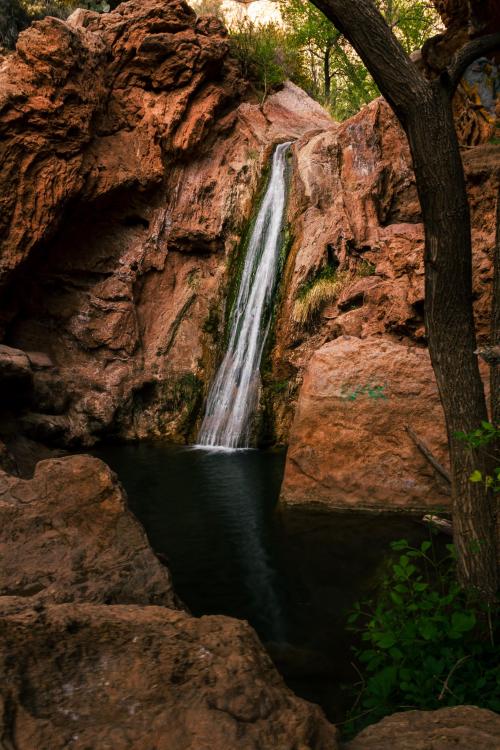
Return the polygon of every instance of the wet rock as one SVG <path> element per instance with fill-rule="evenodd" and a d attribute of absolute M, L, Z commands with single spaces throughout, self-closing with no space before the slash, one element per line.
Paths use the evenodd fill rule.
<path fill-rule="evenodd" d="M 345 746 L 346 750 L 386 750 L 390 747 L 394 750 L 448 750 L 453 747 L 462 750 L 469 750 L 474 747 L 483 750 L 496 750 L 500 745 L 500 718 L 495 712 L 471 706 L 458 706 L 434 711 L 410 711 L 396 714 L 366 728 L 352 741 Z"/>
<path fill-rule="evenodd" d="M 3 742 L 15 742 L 17 750 L 51 750 L 99 748 L 146 750 L 209 750 L 337 750 L 336 730 L 326 721 L 320 709 L 295 697 L 278 675 L 248 624 L 223 617 L 192 618 L 185 614 L 158 607 L 63 605 L 34 609 L 18 598 L 0 598 L 0 664 L 2 673 L 0 721 L 4 724 Z"/>
<path fill-rule="evenodd" d="M 43 461 L 37 464 L 33 479 L 27 480 L 0 473 L 0 554 L 2 558 L 0 577 L 0 595 L 31 596 L 35 602 L 72 602 L 160 604 L 173 607 L 177 606 L 169 574 L 156 558 L 150 548 L 144 532 L 127 508 L 124 493 L 115 476 L 108 467 L 99 460 L 88 456 L 73 456 Z"/>
<path fill-rule="evenodd" d="M 449 488 L 420 453 L 406 431 L 407 425 L 423 439 L 439 461 L 446 466 L 446 440 L 443 415 L 427 350 L 395 343 L 381 337 L 358 338 L 342 336 L 326 344 L 313 355 L 306 370 L 291 433 L 281 499 L 283 507 L 298 504 L 325 504 L 329 507 L 377 510 L 405 510 L 446 507 L 449 502 Z"/>

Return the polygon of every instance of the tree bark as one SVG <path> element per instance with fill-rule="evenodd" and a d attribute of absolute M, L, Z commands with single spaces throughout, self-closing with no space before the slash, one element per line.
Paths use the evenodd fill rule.
<path fill-rule="evenodd" d="M 329 102 L 331 95 L 331 75 L 330 68 L 331 46 L 328 45 L 325 50 L 324 55 L 324 96 L 326 101 Z"/>
<path fill-rule="evenodd" d="M 482 483 L 471 483 L 469 477 L 476 468 L 485 475 L 490 472 L 486 451 L 479 449 L 473 450 L 455 436 L 459 432 L 471 432 L 488 419 L 484 389 L 475 352 L 476 340 L 472 301 L 472 256 L 470 216 L 464 175 L 448 91 L 436 81 L 429 84 L 425 97 L 416 100 L 416 109 L 409 113 L 407 132 L 411 150 L 425 230 L 425 316 L 429 350 L 446 420 L 451 465 L 454 538 L 457 550 L 459 579 L 463 584 L 478 590 L 490 600 L 494 599 L 497 589 L 496 532 L 494 503 Z"/>
<path fill-rule="evenodd" d="M 353 45 L 405 129 L 410 145 L 425 229 L 425 314 L 429 350 L 446 420 L 451 467 L 454 537 L 458 555 L 458 578 L 464 586 L 480 591 L 488 601 L 494 601 L 497 591 L 496 534 L 494 504 L 482 484 L 469 482 L 470 473 L 476 469 L 488 474 L 488 460 L 484 450 L 472 450 L 455 436 L 458 431 L 471 432 L 487 419 L 486 401 L 475 350 L 476 342 L 472 302 L 472 251 L 469 207 L 464 174 L 452 113 L 451 101 L 455 84 L 454 75 L 462 67 L 463 57 L 437 80 L 427 81 L 403 50 L 371 0 L 312 0 Z"/>
<path fill-rule="evenodd" d="M 493 296 L 492 301 L 492 323 L 491 346 L 500 346 L 500 186 L 497 197 L 496 218 L 496 239 L 493 264 L 494 264 Z M 494 363 L 491 367 L 490 377 L 491 393 L 491 409 L 492 423 L 496 425 L 500 425 L 500 365 Z"/>

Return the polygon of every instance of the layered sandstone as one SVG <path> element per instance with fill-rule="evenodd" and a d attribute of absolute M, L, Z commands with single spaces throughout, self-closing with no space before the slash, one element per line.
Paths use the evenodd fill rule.
<path fill-rule="evenodd" d="M 271 397 L 276 418 L 275 437 L 291 444 L 282 494 L 283 503 L 320 500 L 334 506 L 388 508 L 441 506 L 447 503 L 446 488 L 426 463 L 404 429 L 410 418 L 409 409 L 418 416 L 420 437 L 428 437 L 440 460 L 445 461 L 445 434 L 433 376 L 425 351 L 424 304 L 424 234 L 408 146 L 403 132 L 384 100 L 376 100 L 352 119 L 330 130 L 306 136 L 295 145 L 295 166 L 289 210 L 293 239 L 286 270 L 287 285 L 278 319 L 269 390 L 276 382 L 288 385 Z M 472 218 L 474 305 L 479 341 L 487 341 L 490 325 L 496 202 L 500 173 L 500 146 L 487 143 L 462 150 Z M 363 399 L 354 403 L 351 415 L 337 393 L 342 379 L 354 390 L 366 388 L 375 381 L 382 384 L 395 375 L 391 362 L 394 356 L 401 365 L 401 377 L 396 377 L 398 397 L 393 394 L 381 402 Z M 341 279 L 336 294 L 324 302 L 306 322 L 293 320 L 303 291 L 312 288 L 325 270 Z M 355 337 L 343 359 L 342 336 Z M 392 467 L 386 462 L 390 451 L 395 455 Z M 386 350 L 386 362 L 379 360 L 382 348 Z M 322 390 L 331 374 L 331 389 Z M 349 476 L 349 462 L 354 455 L 354 465 Z M 380 483 L 379 492 L 372 480 L 376 476 Z M 407 365 L 413 356 L 415 370 Z M 298 410 L 294 421 L 294 406 L 298 400 Z"/>
<path fill-rule="evenodd" d="M 214 18 L 200 18 L 181 0 L 131 0 L 107 15 L 77 10 L 66 23 L 50 17 L 36 23 L 20 36 L 17 53 L 6 58 L 0 70 L 0 132 L 2 136 L 0 178 L 1 223 L 0 274 L 4 287 L 0 309 L 4 341 L 17 349 L 47 353 L 55 367 L 36 378 L 34 399 L 25 405 L 24 429 L 29 438 L 65 444 L 88 444 L 109 431 L 124 437 L 160 436 L 183 441 L 192 432 L 215 361 L 224 324 L 228 266 L 243 235 L 274 144 L 332 124 L 324 110 L 291 83 L 269 98 L 263 107 L 252 102 L 252 94 L 231 57 L 225 28 Z"/>

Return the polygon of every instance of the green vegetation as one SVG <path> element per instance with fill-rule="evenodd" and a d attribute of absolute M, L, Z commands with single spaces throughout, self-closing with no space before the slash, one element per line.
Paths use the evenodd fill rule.
<path fill-rule="evenodd" d="M 386 393 L 387 384 L 380 385 L 378 384 L 368 384 L 364 385 L 359 385 L 354 388 L 344 384 L 341 389 L 341 397 L 350 401 L 355 401 L 361 396 L 365 395 L 374 400 L 387 400 L 388 396 Z"/>
<path fill-rule="evenodd" d="M 432 709 L 463 704 L 474 705 L 500 711 L 500 634 L 498 606 L 489 608 L 479 600 L 467 596 L 456 580 L 454 545 L 446 545 L 446 554 L 439 554 L 432 538 L 417 548 L 411 547 L 405 539 L 391 544 L 393 551 L 400 554 L 389 565 L 375 599 L 357 604 L 348 619 L 348 628 L 359 638 L 359 645 L 354 648 L 360 681 L 355 687 L 355 699 L 347 725 L 350 734 L 394 711 L 413 709 Z"/>
<path fill-rule="evenodd" d="M 280 10 L 287 29 L 289 45 L 299 51 L 302 57 L 308 81 L 308 91 L 331 111 L 334 117 L 341 120 L 351 116 L 379 94 L 378 89 L 361 60 L 353 51 L 346 39 L 326 18 L 321 12 L 311 4 L 300 0 L 280 0 Z M 409 53 L 421 48 L 425 40 L 435 33 L 439 27 L 439 18 L 433 6 L 425 0 L 377 0 L 376 4 L 389 25 L 405 49 Z"/>
<path fill-rule="evenodd" d="M 371 276 L 376 274 L 376 268 L 374 264 L 370 262 L 365 260 L 361 260 L 358 265 L 356 269 L 356 275 L 360 277 L 366 277 Z"/>
<path fill-rule="evenodd" d="M 279 5 L 284 25 L 272 23 L 257 24 L 248 19 L 231 23 L 230 37 L 233 53 L 239 60 L 244 74 L 253 84 L 262 102 L 268 93 L 289 79 L 303 88 L 326 107 L 336 119 L 342 120 L 351 116 L 363 106 L 379 95 L 378 89 L 363 63 L 343 36 L 313 4 L 299 0 L 280 0 Z M 407 52 L 412 52 L 421 48 L 425 40 L 439 30 L 439 18 L 431 3 L 426 0 L 378 0 L 377 5 Z M 212 15 L 225 21 L 221 0 L 198 0 L 192 4 L 199 15 Z"/>
<path fill-rule="evenodd" d="M 293 307 L 292 316 L 293 320 L 300 325 L 304 326 L 309 324 L 315 319 L 326 304 L 334 302 L 352 281 L 354 277 L 352 273 L 345 271 L 339 271 L 328 265 L 323 268 L 313 277 L 300 287 Z"/>
<path fill-rule="evenodd" d="M 500 457 L 494 449 L 500 439 L 500 426 L 495 426 L 489 422 L 483 421 L 480 427 L 470 433 L 460 432 L 455 433 L 458 439 L 467 443 L 471 449 L 485 447 L 489 448 L 488 456 L 496 462 L 500 462 Z M 479 469 L 474 470 L 468 479 L 473 483 L 480 483 L 484 485 L 485 492 L 490 490 L 494 493 L 500 493 L 500 466 L 495 466 L 492 470 L 491 474 L 487 473 L 483 474 Z"/>
<path fill-rule="evenodd" d="M 230 38 L 232 53 L 239 60 L 243 75 L 254 84 L 262 103 L 270 91 L 283 84 L 288 78 L 301 85 L 307 85 L 307 79 L 303 67 L 303 59 L 299 50 L 289 43 L 289 38 L 284 29 L 273 23 L 258 25 L 247 19 L 236 24 L 231 28 Z"/>

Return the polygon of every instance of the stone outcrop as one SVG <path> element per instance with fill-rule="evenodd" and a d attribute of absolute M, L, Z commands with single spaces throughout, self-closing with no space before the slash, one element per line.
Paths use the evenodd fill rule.
<path fill-rule="evenodd" d="M 394 750 L 448 750 L 452 747 L 461 750 L 468 750 L 474 747 L 483 750 L 496 750 L 500 744 L 500 717 L 495 712 L 470 706 L 459 706 L 451 708 L 445 708 L 435 711 L 410 711 L 393 715 L 384 719 L 380 722 L 365 729 L 352 741 L 346 745 L 346 750 L 386 750 L 390 747 Z"/>
<path fill-rule="evenodd" d="M 444 462 L 444 434 L 433 378 L 425 352 L 424 305 L 423 230 L 409 151 L 402 131 L 384 100 L 376 100 L 352 119 L 335 128 L 303 137 L 295 146 L 295 168 L 289 210 L 293 239 L 286 270 L 287 284 L 277 324 L 269 388 L 274 409 L 276 439 L 291 443 L 282 498 L 296 503 L 307 488 L 311 499 L 350 505 L 356 497 L 361 505 L 382 509 L 384 492 L 387 509 L 404 505 L 403 475 L 408 486 L 407 505 L 417 507 L 446 503 L 446 493 L 404 431 L 410 407 L 422 415 L 421 429 Z M 490 323 L 492 266 L 495 231 L 496 199 L 500 175 L 500 147 L 491 143 L 462 150 L 472 216 L 474 305 L 479 341 L 487 341 Z M 363 405 L 378 414 L 372 423 L 361 421 L 359 433 L 348 421 L 347 413 L 336 414 L 336 406 L 348 407 L 332 389 L 319 405 L 328 368 L 333 366 L 332 383 L 339 385 L 342 372 L 355 390 L 385 379 L 382 368 L 392 371 L 389 352 L 407 352 L 409 346 L 418 348 L 401 359 L 405 380 L 399 380 L 397 402 L 360 399 L 351 405 L 356 412 Z M 295 320 L 297 303 L 326 273 L 337 274 L 338 286 L 305 322 Z M 343 336 L 355 337 L 362 356 L 339 366 L 334 341 Z M 395 451 L 395 462 L 388 475 L 379 474 L 374 465 L 386 466 L 387 450 Z M 406 356 L 414 358 L 421 397 L 416 394 L 411 370 L 403 363 Z M 356 476 L 348 477 L 348 456 L 358 456 Z M 373 496 L 372 471 L 379 475 L 381 492 Z M 312 472 L 305 466 L 307 450 L 315 465 Z M 310 474 L 307 478 L 293 463 L 301 454 L 299 465 Z M 364 456 L 370 456 L 369 471 L 361 469 Z M 387 349 L 387 362 L 381 367 L 380 350 Z M 320 426 L 313 414 L 319 409 L 324 417 Z M 295 423 L 293 417 L 297 396 L 300 404 Z M 285 382 L 287 387 L 273 393 L 274 386 Z M 391 435 L 392 445 L 384 442 L 383 433 Z M 339 489 L 345 481 L 350 490 L 343 494 Z M 399 474 L 403 459 L 408 470 Z M 306 423 L 310 416 L 317 429 Z M 306 393 L 300 391 L 304 377 Z M 339 458 L 340 445 L 345 454 Z"/>
<path fill-rule="evenodd" d="M 427 446 L 445 466 L 447 459 L 444 421 L 434 376 L 427 351 L 379 337 L 358 338 L 351 336 L 342 336 L 327 343 L 313 354 L 305 373 L 292 430 L 282 490 L 282 501 L 285 505 L 325 503 L 329 508 L 349 508 L 376 510 L 435 510 L 449 503 L 449 488 L 420 453 L 405 429 L 408 425 L 415 434 L 424 438 Z"/>
<path fill-rule="evenodd" d="M 178 607 L 169 573 L 152 552 L 144 531 L 127 508 L 124 494 L 115 474 L 101 461 L 87 455 L 41 461 L 37 466 L 34 478 L 26 481 L 0 471 L 0 555 L 2 562 L 0 573 L 0 596 L 30 597 L 31 603 L 88 602 L 92 603 L 159 604 L 170 607 Z"/>
<path fill-rule="evenodd" d="M 297 698 L 287 689 L 248 624 L 223 617 L 192 618 L 181 612 L 158 607 L 74 605 L 52 605 L 36 611 L 19 598 L 0 598 L 0 665 L 2 676 L 0 712 L 1 738 L 6 747 L 13 745 L 19 750 L 53 750 L 95 748 L 158 750 L 255 750 L 337 750 L 336 730 L 326 722 L 320 709 Z"/>
<path fill-rule="evenodd" d="M 23 422 L 27 437 L 62 444 L 88 444 L 109 431 L 127 437 L 160 436 L 185 440 L 199 412 L 204 388 L 211 377 L 223 326 L 228 267 L 245 229 L 274 144 L 332 124 L 326 112 L 291 83 L 269 98 L 263 108 L 256 104 L 230 53 L 226 31 L 215 18 L 198 18 L 182 0 L 130 0 L 107 15 L 78 10 L 65 22 L 50 17 L 35 23 L 20 36 L 16 53 L 5 59 L 0 70 L 0 222 L 0 276 L 4 285 L 0 307 L 1 332 L 8 346 L 45 352 L 55 365 L 35 385 L 36 396 Z"/>

